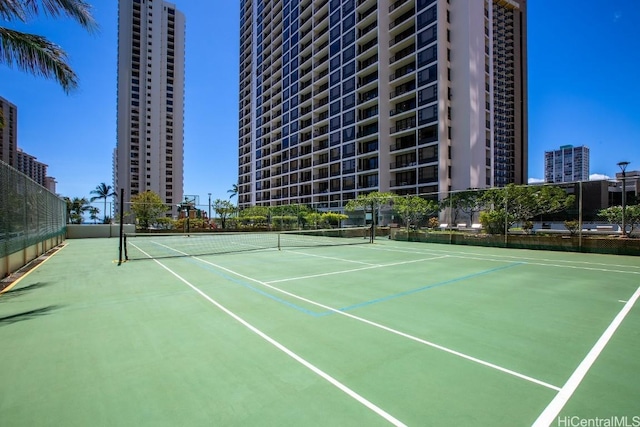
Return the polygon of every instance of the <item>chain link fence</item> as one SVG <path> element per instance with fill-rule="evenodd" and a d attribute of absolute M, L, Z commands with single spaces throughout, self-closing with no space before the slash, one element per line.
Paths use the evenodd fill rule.
<path fill-rule="evenodd" d="M 66 205 L 63 200 L 15 169 L 0 160 L 0 272 L 4 276 L 25 264 L 63 241 L 65 236 L 66 228 Z M 16 267 L 16 263 L 22 264 Z"/>

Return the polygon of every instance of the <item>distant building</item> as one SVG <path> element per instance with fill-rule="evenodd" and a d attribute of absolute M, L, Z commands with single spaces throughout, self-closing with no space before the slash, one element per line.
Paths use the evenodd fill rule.
<path fill-rule="evenodd" d="M 0 160 L 15 168 L 15 163 L 17 148 L 17 107 L 4 98 L 0 97 L 0 113 L 3 119 L 4 125 L 0 130 Z"/>
<path fill-rule="evenodd" d="M 56 192 L 56 187 L 57 181 L 52 177 L 48 176 L 46 177 L 45 178 L 45 188 L 51 192 L 55 194 Z"/>
<path fill-rule="evenodd" d="M 114 159 L 114 187 L 119 196 L 121 188 L 125 191 L 122 199 L 116 198 L 116 216 L 121 209 L 129 210 L 127 203 L 137 194 L 150 190 L 159 195 L 165 203 L 174 207 L 167 215 L 177 215 L 175 205 L 181 202 L 183 195 L 184 89 L 185 55 L 185 17 L 172 3 L 162 1 L 119 0 L 117 135 L 117 149 Z"/>
<path fill-rule="evenodd" d="M 47 171 L 48 165 L 45 164 L 36 160 L 36 157 L 29 154 L 18 148 L 16 154 L 15 168 L 45 188 L 47 185 Z"/>
<path fill-rule="evenodd" d="M 640 194 L 640 171 L 625 171 L 625 179 L 626 201 L 630 204 L 634 204 L 640 202 L 640 198 L 638 197 Z M 617 192 L 621 193 L 622 185 L 622 173 L 618 172 L 616 175 L 616 180 L 618 180 L 618 184 L 616 186 Z"/>
<path fill-rule="evenodd" d="M 589 180 L 589 148 L 585 146 L 574 147 L 571 145 L 563 145 L 559 150 L 549 151 L 545 151 L 545 182 L 550 183 L 585 181 Z"/>

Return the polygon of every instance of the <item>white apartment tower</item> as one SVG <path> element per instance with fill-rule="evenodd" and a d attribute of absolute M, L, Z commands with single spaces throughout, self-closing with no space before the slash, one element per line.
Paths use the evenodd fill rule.
<path fill-rule="evenodd" d="M 527 182 L 526 57 L 526 0 L 241 0 L 239 139 L 239 206 L 308 203 L 327 209 L 341 209 L 347 201 L 362 193 L 377 191 L 437 196 L 433 193 Z"/>
<path fill-rule="evenodd" d="M 130 210 L 126 205 L 134 195 L 150 190 L 156 193 L 169 205 L 175 207 L 166 215 L 177 214 L 175 205 L 181 202 L 183 195 L 184 83 L 185 35 L 185 17 L 173 4 L 160 0 L 119 0 L 117 145 L 114 166 L 114 186 L 118 195 L 124 188 L 124 211 Z M 121 208 L 119 200 L 116 204 L 116 213 Z"/>
<path fill-rule="evenodd" d="M 585 146 L 574 147 L 571 145 L 564 145 L 557 150 L 545 152 L 545 182 L 552 183 L 587 181 L 589 180 L 589 148 Z"/>

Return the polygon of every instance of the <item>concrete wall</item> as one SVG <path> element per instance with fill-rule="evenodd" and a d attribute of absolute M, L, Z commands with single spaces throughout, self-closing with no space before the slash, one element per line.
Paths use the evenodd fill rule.
<path fill-rule="evenodd" d="M 118 238 L 120 231 L 120 224 L 82 224 L 84 225 L 69 224 L 67 227 L 67 239 L 88 238 L 107 238 L 111 237 Z M 135 224 L 124 224 L 124 233 L 135 233 Z"/>

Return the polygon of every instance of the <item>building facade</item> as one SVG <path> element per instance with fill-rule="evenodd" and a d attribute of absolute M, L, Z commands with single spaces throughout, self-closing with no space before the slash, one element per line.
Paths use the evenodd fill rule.
<path fill-rule="evenodd" d="M 175 205 L 181 201 L 183 196 L 184 88 L 185 32 L 185 17 L 173 4 L 160 0 L 119 0 L 118 61 L 117 145 L 114 160 L 114 187 L 118 195 L 124 188 L 124 199 L 116 201 L 116 214 L 123 205 L 125 211 L 129 211 L 128 205 L 132 196 L 150 190 L 159 195 L 165 203 L 173 207 L 167 216 L 178 215 Z"/>
<path fill-rule="evenodd" d="M 0 129 L 0 160 L 13 167 L 16 167 L 17 145 L 17 118 L 18 114 L 17 107 L 4 98 L 0 97 L 0 113 L 2 116 L 2 121 L 4 124 Z"/>
<path fill-rule="evenodd" d="M 47 171 L 48 165 L 38 161 L 36 157 L 29 154 L 20 149 L 17 149 L 15 159 L 15 163 L 14 167 L 37 183 L 46 188 L 49 182 L 49 180 L 53 178 L 47 176 Z"/>
<path fill-rule="evenodd" d="M 585 146 L 574 147 L 571 145 L 564 145 L 557 150 L 545 152 L 545 182 L 554 183 L 585 181 L 589 180 L 589 148 Z"/>
<path fill-rule="evenodd" d="M 377 191 L 435 196 L 437 192 L 527 183 L 526 0 L 516 0 L 241 0 L 239 132 L 239 206 L 305 203 L 328 209 L 341 209 L 346 202 L 359 194 Z"/>

